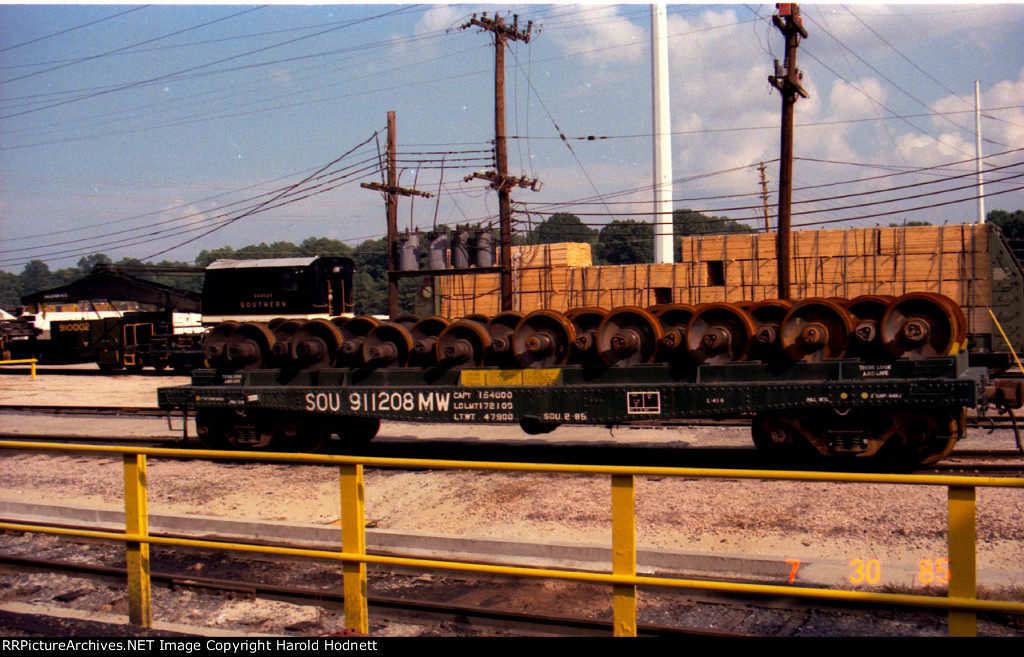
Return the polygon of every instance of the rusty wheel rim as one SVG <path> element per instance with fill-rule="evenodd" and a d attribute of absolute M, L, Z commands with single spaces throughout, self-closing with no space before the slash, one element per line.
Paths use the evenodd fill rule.
<path fill-rule="evenodd" d="M 612 310 L 601 323 L 598 329 L 597 349 L 602 360 L 609 365 L 623 367 L 652 362 L 662 335 L 661 326 L 657 319 L 646 310 L 638 307 L 624 306 Z"/>

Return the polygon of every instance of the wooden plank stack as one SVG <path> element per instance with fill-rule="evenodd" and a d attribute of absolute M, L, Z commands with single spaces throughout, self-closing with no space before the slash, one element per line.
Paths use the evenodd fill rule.
<path fill-rule="evenodd" d="M 523 312 L 546 308 L 564 311 L 572 307 L 636 305 L 642 307 L 664 302 L 691 303 L 757 301 L 776 297 L 776 234 L 729 234 L 682 238 L 682 263 L 591 266 L 589 244 L 560 244 L 518 248 L 513 256 L 515 308 Z M 898 295 L 916 291 L 940 292 L 958 302 L 967 311 L 970 332 L 990 333 L 992 329 L 990 316 L 992 267 L 989 252 L 989 225 L 955 225 L 939 226 L 882 227 L 793 232 L 791 298 L 824 297 L 852 298 L 864 294 Z M 441 295 L 441 314 L 452 318 L 474 313 L 492 315 L 500 310 L 499 276 L 493 275 L 438 277 L 437 288 Z"/>

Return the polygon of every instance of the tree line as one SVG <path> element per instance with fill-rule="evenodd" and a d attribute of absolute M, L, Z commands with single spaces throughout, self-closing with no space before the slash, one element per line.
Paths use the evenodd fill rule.
<path fill-rule="evenodd" d="M 202 282 L 201 269 L 218 259 L 251 259 L 324 256 L 348 256 L 356 262 L 354 279 L 357 314 L 386 314 L 387 296 L 387 238 L 365 241 L 354 247 L 334 238 L 310 237 L 298 244 L 282 241 L 244 246 L 237 250 L 228 246 L 200 252 L 193 263 L 168 261 L 145 263 L 130 258 L 114 262 L 103 253 L 82 257 L 74 267 L 51 270 L 42 260 L 32 260 L 17 274 L 0 271 L 0 307 L 10 310 L 21 306 L 21 296 L 70 283 L 86 275 L 97 265 L 120 267 L 143 278 L 184 289 L 200 291 Z M 521 245 L 567 242 L 583 242 L 591 244 L 594 264 L 640 264 L 653 262 L 653 224 L 632 219 L 616 220 L 595 229 L 572 213 L 555 213 L 514 236 L 514 244 Z M 754 232 L 751 227 L 728 218 L 708 215 L 687 209 L 673 211 L 672 221 L 675 237 L 714 234 Z M 987 214 L 987 221 L 1000 227 L 1009 239 L 1024 239 L 1024 209 L 1013 212 L 994 210 Z M 414 277 L 399 281 L 400 305 L 404 312 L 417 312 L 417 301 L 423 282 Z M 675 261 L 682 261 L 680 240 L 675 239 Z M 420 267 L 426 269 L 426 248 L 420 247 Z M 191 275 L 182 271 L 191 268 L 197 271 Z M 448 227 L 440 226 L 438 231 L 446 231 Z"/>

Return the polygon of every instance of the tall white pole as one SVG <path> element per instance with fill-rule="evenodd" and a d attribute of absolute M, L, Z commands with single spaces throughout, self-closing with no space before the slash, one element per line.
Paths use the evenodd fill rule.
<path fill-rule="evenodd" d="M 667 33 L 666 5 L 651 5 L 652 42 L 652 84 L 654 184 L 654 259 L 656 263 L 674 263 L 672 201 L 672 164 Z"/>
<path fill-rule="evenodd" d="M 981 124 L 980 95 L 980 89 L 978 81 L 975 82 L 976 126 L 976 164 L 978 196 L 978 223 L 981 224 L 985 223 L 982 153 Z"/>

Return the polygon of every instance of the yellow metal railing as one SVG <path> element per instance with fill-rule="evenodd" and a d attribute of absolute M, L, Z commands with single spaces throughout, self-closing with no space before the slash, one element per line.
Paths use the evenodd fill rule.
<path fill-rule="evenodd" d="M 37 359 L 33 358 L 29 359 L 0 360 L 0 365 L 17 364 L 30 364 L 31 376 L 32 378 L 36 378 L 36 371 Z"/>
<path fill-rule="evenodd" d="M 906 605 L 948 609 L 950 636 L 975 636 L 977 611 L 1024 614 L 1024 602 L 978 600 L 976 576 L 976 487 L 1024 488 L 1024 478 L 1005 478 L 692 469 L 682 468 L 520 464 L 266 453 L 70 445 L 1 441 L 0 448 L 24 450 L 122 453 L 124 460 L 126 527 L 124 533 L 66 529 L 15 523 L 0 523 L 0 529 L 55 534 L 120 541 L 127 543 L 130 622 L 149 628 L 152 622 L 149 574 L 149 545 L 158 544 L 326 559 L 342 561 L 346 627 L 366 633 L 368 629 L 366 564 L 375 564 L 571 580 L 612 585 L 613 633 L 617 636 L 636 636 L 636 587 L 656 586 L 885 605 Z M 946 486 L 948 490 L 949 596 L 932 596 L 694 580 L 636 575 L 635 477 L 660 476 Z M 363 465 L 372 467 L 454 469 L 611 475 L 613 572 L 586 572 L 489 565 L 366 554 Z M 150 536 L 148 532 L 146 456 L 178 458 L 215 458 L 330 464 L 339 466 L 342 519 L 342 552 Z"/>

